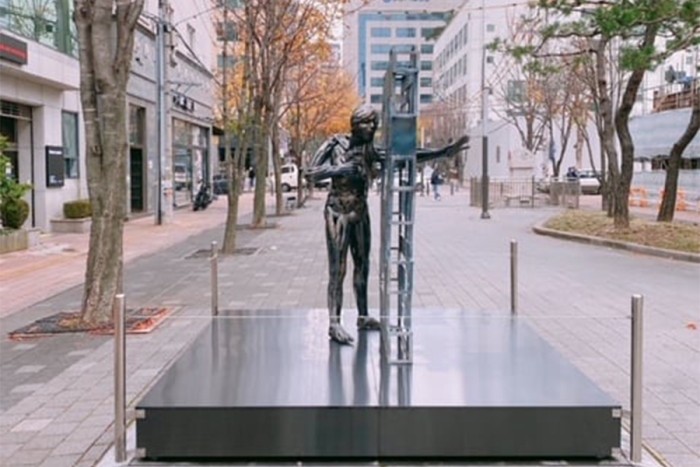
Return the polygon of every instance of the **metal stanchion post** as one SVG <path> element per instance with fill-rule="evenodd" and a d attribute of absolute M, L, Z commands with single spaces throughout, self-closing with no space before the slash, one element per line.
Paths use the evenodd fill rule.
<path fill-rule="evenodd" d="M 211 255 L 210 259 L 211 263 L 211 306 L 212 316 L 218 316 L 218 253 L 217 242 L 213 241 L 211 244 Z"/>
<path fill-rule="evenodd" d="M 640 463 L 642 458 L 642 349 L 643 317 L 642 319 L 643 301 L 643 297 L 636 294 L 632 296 L 631 308 L 632 306 L 631 365 L 631 410 L 630 451 L 632 463 Z"/>
<path fill-rule="evenodd" d="M 511 291 L 511 311 L 512 315 L 517 314 L 517 289 L 518 273 L 517 269 L 518 265 L 517 253 L 518 249 L 518 245 L 516 240 L 511 240 L 510 245 L 510 259 Z"/>
<path fill-rule="evenodd" d="M 125 372 L 126 368 L 125 355 L 125 298 L 124 294 L 119 294 L 115 296 L 113 312 L 115 343 L 115 454 L 115 461 L 119 463 L 126 461 L 126 378 Z"/>

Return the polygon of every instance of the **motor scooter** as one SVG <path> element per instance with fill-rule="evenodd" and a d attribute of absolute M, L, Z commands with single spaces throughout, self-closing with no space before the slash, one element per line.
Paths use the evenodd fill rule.
<path fill-rule="evenodd" d="M 213 197 L 212 197 L 209 183 L 204 181 L 200 181 L 199 188 L 194 200 L 193 205 L 193 210 L 196 211 L 200 210 L 205 210 L 208 206 L 213 201 Z"/>

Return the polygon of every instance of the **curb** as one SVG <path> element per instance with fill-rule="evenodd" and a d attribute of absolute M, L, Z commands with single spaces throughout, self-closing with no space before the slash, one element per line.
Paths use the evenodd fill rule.
<path fill-rule="evenodd" d="M 575 241 L 582 243 L 619 249 L 652 256 L 694 263 L 700 263 L 700 254 L 690 253 L 652 247 L 614 240 L 607 239 L 560 231 L 547 228 L 541 224 L 533 226 L 533 231 L 538 234 L 566 240 Z"/>

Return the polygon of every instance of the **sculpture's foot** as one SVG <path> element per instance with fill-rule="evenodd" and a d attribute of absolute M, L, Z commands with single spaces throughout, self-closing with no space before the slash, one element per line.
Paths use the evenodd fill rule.
<path fill-rule="evenodd" d="M 328 331 L 330 339 L 342 345 L 352 345 L 354 338 L 344 330 L 340 323 L 334 323 L 329 326 L 329 331 Z"/>
<path fill-rule="evenodd" d="M 357 324 L 358 330 L 364 331 L 368 331 L 380 330 L 381 328 L 380 322 L 376 319 L 372 317 L 368 316 L 359 316 L 357 320 Z"/>

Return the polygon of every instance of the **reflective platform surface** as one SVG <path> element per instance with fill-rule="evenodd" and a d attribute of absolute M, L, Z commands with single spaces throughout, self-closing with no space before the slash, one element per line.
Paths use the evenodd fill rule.
<path fill-rule="evenodd" d="M 146 458 L 234 458 L 253 459 L 454 458 L 477 457 L 502 458 L 605 458 L 620 445 L 620 407 L 537 335 L 524 318 L 431 310 L 414 310 L 414 365 L 386 365 L 379 356 L 379 332 L 359 332 L 352 328 L 356 315 L 345 312 L 344 321 L 356 336 L 355 346 L 340 346 L 327 339 L 327 312 L 323 310 L 227 311 L 211 323 L 136 406 L 145 416 L 137 421 L 137 444 Z"/>

